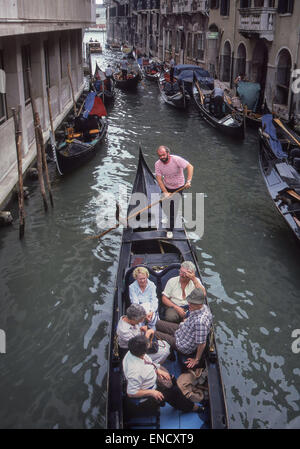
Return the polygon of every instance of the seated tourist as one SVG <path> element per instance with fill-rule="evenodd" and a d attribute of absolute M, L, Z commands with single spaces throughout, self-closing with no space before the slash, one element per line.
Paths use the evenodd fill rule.
<path fill-rule="evenodd" d="M 149 280 L 149 271 L 144 267 L 137 267 L 133 272 L 133 276 L 135 280 L 129 287 L 129 294 L 131 303 L 135 304 L 139 304 L 143 306 L 147 314 L 146 317 L 146 323 L 149 328 L 154 328 L 158 318 L 158 301 L 155 284 Z"/>
<path fill-rule="evenodd" d="M 174 407 L 185 412 L 195 411 L 199 411 L 199 406 L 195 405 L 191 400 L 186 398 L 176 384 L 175 378 L 173 380 L 167 370 L 161 368 L 159 364 L 155 364 L 146 353 L 148 345 L 148 342 L 145 336 L 139 335 L 129 340 L 128 345 L 129 350 L 123 360 L 123 370 L 127 383 L 127 393 L 128 397 L 134 399 L 133 403 L 141 409 L 148 410 L 157 408 L 157 403 L 161 404 L 164 400 L 170 403 Z"/>
<path fill-rule="evenodd" d="M 166 307 L 165 320 L 177 323 L 181 322 L 187 315 L 188 309 L 188 304 L 186 297 L 191 293 L 194 288 L 201 288 L 205 296 L 206 292 L 200 280 L 197 278 L 195 273 L 196 269 L 195 265 L 191 261 L 186 261 L 181 264 L 179 276 L 169 279 L 162 293 L 162 302 Z"/>
<path fill-rule="evenodd" d="M 118 342 L 120 349 L 120 353 L 121 357 L 125 354 L 128 348 L 128 341 L 135 336 L 143 334 L 148 340 L 152 339 L 154 333 L 154 329 L 148 329 L 146 325 L 142 327 L 142 324 L 146 317 L 146 312 L 142 305 L 136 304 L 131 304 L 126 311 L 126 315 L 122 316 L 119 321 L 116 332 L 118 337 Z M 154 353 L 149 354 L 152 360 L 159 363 L 163 363 L 169 355 L 170 351 L 170 345 L 165 341 L 160 341 L 158 347 L 158 351 Z"/>
<path fill-rule="evenodd" d="M 202 288 L 195 288 L 187 297 L 186 299 L 189 305 L 189 316 L 181 324 L 167 322 L 167 321 L 158 320 L 156 328 L 156 335 L 170 344 L 171 348 L 176 350 L 188 359 L 184 362 L 187 368 L 193 368 L 198 365 L 206 345 L 207 337 L 209 334 L 212 322 L 212 316 L 208 307 L 205 303 L 205 295 Z"/>

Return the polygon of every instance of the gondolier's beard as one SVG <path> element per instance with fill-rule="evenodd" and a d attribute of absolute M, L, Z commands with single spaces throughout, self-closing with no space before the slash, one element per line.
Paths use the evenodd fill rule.
<path fill-rule="evenodd" d="M 165 156 L 167 157 L 161 158 L 160 157 L 160 161 L 164 163 L 167 163 L 169 159 L 169 155 Z"/>

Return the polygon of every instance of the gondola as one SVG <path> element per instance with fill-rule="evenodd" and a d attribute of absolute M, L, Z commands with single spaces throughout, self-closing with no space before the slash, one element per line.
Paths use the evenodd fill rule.
<path fill-rule="evenodd" d="M 139 428 L 223 428 L 228 428 L 228 419 L 224 391 L 214 336 L 212 330 L 203 360 L 208 372 L 208 379 L 209 399 L 207 407 L 200 413 L 182 413 L 166 404 L 157 414 L 133 417 L 128 415 L 127 408 L 127 398 L 122 371 L 122 364 L 116 339 L 116 328 L 119 320 L 129 305 L 128 288 L 133 279 L 132 272 L 137 265 L 143 265 L 147 267 L 150 273 L 150 279 L 157 284 L 158 298 L 168 279 L 179 274 L 180 263 L 186 260 L 192 261 L 197 268 L 197 275 L 200 279 L 200 273 L 195 253 L 183 227 L 177 228 L 170 232 L 161 225 L 161 204 L 158 209 L 147 211 L 140 216 L 139 227 L 132 225 L 129 220 L 129 227 L 124 229 L 119 257 L 119 262 L 114 292 L 112 325 L 111 329 L 107 383 L 108 398 L 107 403 L 106 425 L 108 429 Z M 153 175 L 147 165 L 140 150 L 137 172 L 133 187 L 132 194 L 142 194 L 145 199 L 145 205 L 153 204 L 154 196 L 160 196 L 160 189 Z M 177 377 L 180 369 L 177 356 L 175 361 L 166 360 L 166 368 Z M 128 216 L 135 206 L 136 200 L 132 198 L 133 204 L 128 206 Z"/>
<path fill-rule="evenodd" d="M 117 88 L 124 90 L 131 90 L 136 89 L 141 79 L 141 76 L 139 72 L 130 72 L 129 70 L 126 80 L 122 79 L 122 72 L 119 72 L 114 74 L 115 84 Z"/>
<path fill-rule="evenodd" d="M 108 104 L 114 100 L 115 92 L 115 81 L 113 75 L 108 79 L 103 71 L 99 67 L 97 61 L 96 63 L 94 75 L 94 81 L 92 87 L 93 88 L 97 91 L 97 95 L 101 98 L 104 104 Z"/>
<path fill-rule="evenodd" d="M 259 130 L 260 143 L 259 150 L 259 163 L 262 175 L 266 184 L 269 193 L 277 210 L 285 220 L 298 240 L 300 240 L 300 176 L 298 171 L 300 168 L 300 150 L 293 148 L 295 143 L 294 139 L 288 134 L 281 132 L 281 130 L 272 119 L 272 114 L 267 114 L 262 117 L 262 126 Z"/>
<path fill-rule="evenodd" d="M 199 85 L 197 80 L 194 78 L 193 89 L 193 95 L 196 105 L 199 110 L 201 115 L 205 121 L 215 128 L 219 130 L 224 134 L 232 137 L 236 139 L 243 139 L 245 135 L 244 128 L 244 122 L 243 117 L 239 114 L 233 113 L 231 109 L 227 107 L 226 101 L 224 102 L 225 112 L 222 118 L 218 118 L 214 116 L 214 114 L 210 112 L 209 104 L 210 100 L 210 94 L 205 95 Z"/>
<path fill-rule="evenodd" d="M 86 108 L 85 113 L 72 119 L 62 136 L 59 133 L 60 139 L 57 143 L 55 149 L 55 156 L 57 163 L 59 172 L 63 174 L 67 173 L 81 166 L 93 157 L 97 150 L 99 144 L 105 135 L 107 130 L 107 126 L 106 111 L 101 99 L 97 97 L 94 93 L 89 93 L 85 101 Z"/>
<path fill-rule="evenodd" d="M 175 79 L 173 84 L 169 82 L 169 73 L 162 73 L 158 79 L 158 84 L 161 96 L 164 102 L 176 108 L 185 109 L 188 105 L 190 100 L 190 96 L 186 90 L 183 82 L 180 89 L 178 86 L 178 84 Z M 178 88 L 174 89 L 174 87 L 175 86 Z"/>
<path fill-rule="evenodd" d="M 233 99 L 231 98 L 227 95 L 224 96 L 224 101 L 226 104 L 227 109 L 231 111 L 233 114 L 242 115 L 244 118 L 246 127 L 249 127 L 257 130 L 261 127 L 262 123 L 261 121 L 262 115 L 263 114 L 257 113 L 256 113 L 250 110 L 245 106 L 241 105 L 240 107 L 235 107 L 233 104 Z"/>

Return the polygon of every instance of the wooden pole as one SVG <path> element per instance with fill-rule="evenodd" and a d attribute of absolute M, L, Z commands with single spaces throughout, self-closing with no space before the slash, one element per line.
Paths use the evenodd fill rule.
<path fill-rule="evenodd" d="M 17 112 L 15 108 L 12 108 L 13 115 L 15 128 L 15 135 L 17 155 L 18 171 L 18 194 L 19 216 L 19 238 L 21 239 L 24 237 L 25 225 L 24 197 L 23 181 L 22 164 L 22 154 L 21 150 L 22 136 L 20 120 L 20 115 L 21 107 L 18 105 Z"/>
<path fill-rule="evenodd" d="M 40 143 L 40 139 L 38 130 L 39 122 L 39 117 L 37 111 L 35 100 L 32 94 L 32 86 L 31 71 L 29 67 L 26 70 L 28 74 L 28 84 L 33 114 L 34 122 L 35 135 L 37 151 L 37 165 L 40 188 L 43 200 L 45 212 L 48 210 L 48 206 L 46 196 L 44 180 L 43 176 L 42 157 L 42 152 Z"/>
<path fill-rule="evenodd" d="M 73 103 L 74 113 L 75 117 L 77 112 L 75 99 L 73 86 L 71 74 L 70 65 L 68 62 L 68 75 L 70 83 L 72 95 Z"/>

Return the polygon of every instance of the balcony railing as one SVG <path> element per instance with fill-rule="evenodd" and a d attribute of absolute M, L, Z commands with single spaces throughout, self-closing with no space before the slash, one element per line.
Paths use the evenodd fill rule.
<path fill-rule="evenodd" d="M 172 11 L 175 14 L 185 13 L 200 12 L 204 13 L 208 11 L 208 1 L 206 0 L 179 0 L 175 2 L 173 2 Z"/>
<path fill-rule="evenodd" d="M 261 7 L 263 8 L 247 8 L 239 9 L 240 16 L 239 19 L 239 32 L 247 37 L 251 37 L 253 35 L 259 35 L 260 38 L 264 38 L 270 41 L 274 39 L 275 26 L 276 8 Z"/>

